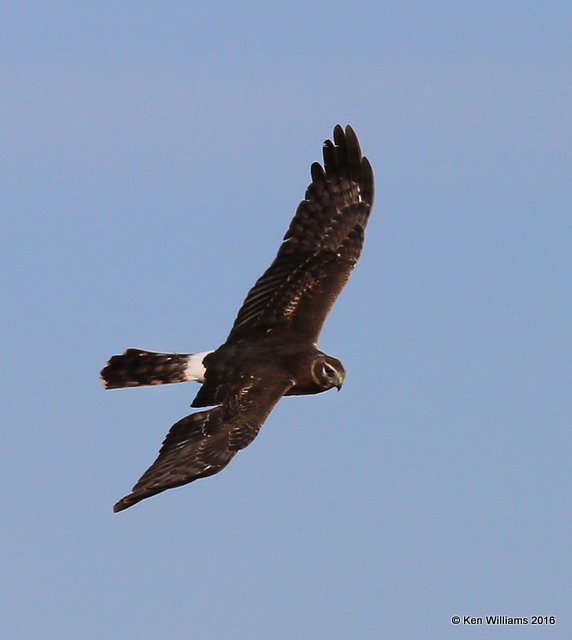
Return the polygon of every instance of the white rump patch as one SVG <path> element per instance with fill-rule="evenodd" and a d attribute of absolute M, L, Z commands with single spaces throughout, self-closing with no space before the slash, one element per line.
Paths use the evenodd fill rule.
<path fill-rule="evenodd" d="M 204 382 L 205 370 L 203 363 L 203 359 L 209 354 L 214 351 L 208 351 L 190 355 L 185 370 L 185 377 L 186 381 L 196 381 L 202 384 Z"/>

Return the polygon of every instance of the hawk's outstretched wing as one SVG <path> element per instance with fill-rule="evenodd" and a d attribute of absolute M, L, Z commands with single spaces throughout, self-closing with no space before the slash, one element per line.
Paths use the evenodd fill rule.
<path fill-rule="evenodd" d="M 266 369 L 258 375 L 243 374 L 236 384 L 227 386 L 228 392 L 220 405 L 208 410 L 191 414 L 173 425 L 165 439 L 157 459 L 138 481 L 131 493 L 115 504 L 114 512 L 121 511 L 148 497 L 168 489 L 189 483 L 197 479 L 215 474 L 224 468 L 238 451 L 252 442 L 273 407 L 293 383 L 282 372 Z"/>
<path fill-rule="evenodd" d="M 311 167 L 312 182 L 307 189 L 305 199 L 299 205 L 274 261 L 249 292 L 239 312 L 227 341 L 231 342 L 240 339 L 255 339 L 270 332 L 292 333 L 297 338 L 315 343 L 330 309 L 350 274 L 360 254 L 363 243 L 364 231 L 372 205 L 374 191 L 372 170 L 367 158 L 362 156 L 356 134 L 349 125 L 345 130 L 338 124 L 334 130 L 334 144 L 328 139 L 323 146 L 324 168 L 316 162 Z"/>

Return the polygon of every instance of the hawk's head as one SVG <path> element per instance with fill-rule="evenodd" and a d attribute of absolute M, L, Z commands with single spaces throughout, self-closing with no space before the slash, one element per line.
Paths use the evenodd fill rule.
<path fill-rule="evenodd" d="M 342 364 L 337 358 L 320 353 L 314 361 L 312 365 L 312 380 L 321 391 L 325 391 L 335 387 L 340 391 L 345 377 L 345 370 Z"/>

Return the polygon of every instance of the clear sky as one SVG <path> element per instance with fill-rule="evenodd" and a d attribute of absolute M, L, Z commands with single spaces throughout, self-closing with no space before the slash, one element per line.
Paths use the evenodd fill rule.
<path fill-rule="evenodd" d="M 571 394 L 572 5 L 568 2 L 149 2 L 5 2 L 1 8 L 1 157 L 2 385 L 2 638 L 20 639 L 209 640 L 572 638 Z M 97 375 L 108 356 L 130 346 L 169 351 L 204 351 L 223 342 L 246 291 L 270 262 L 309 180 L 309 164 L 321 158 L 321 145 L 337 123 L 353 125 L 376 174 L 377 196 L 361 261 L 328 320 L 319 346 L 342 360 L 348 373 L 342 392 L 282 400 L 253 444 L 217 476 L 160 495 L 117 515 L 110 509 L 151 463 L 169 426 L 187 413 L 197 388 L 190 385 L 104 392 Z M 527 627 L 454 626 L 451 616 L 527 616 Z M 551 628 L 531 625 L 533 615 L 557 616 Z"/>

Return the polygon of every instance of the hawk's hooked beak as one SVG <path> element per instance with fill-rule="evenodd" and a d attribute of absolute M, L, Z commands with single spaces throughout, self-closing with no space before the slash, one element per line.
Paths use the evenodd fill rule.
<path fill-rule="evenodd" d="M 344 374 L 339 372 L 336 372 L 336 383 L 335 385 L 339 393 L 343 385 L 344 379 Z"/>

